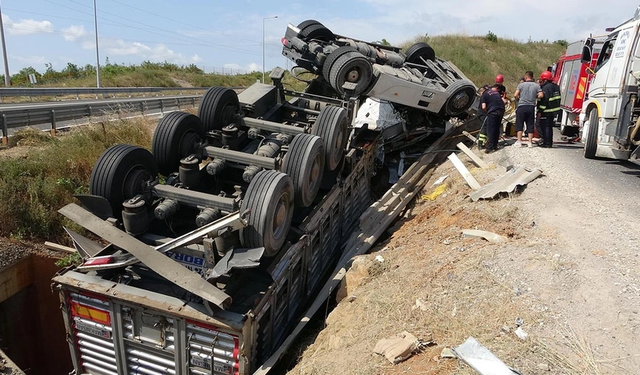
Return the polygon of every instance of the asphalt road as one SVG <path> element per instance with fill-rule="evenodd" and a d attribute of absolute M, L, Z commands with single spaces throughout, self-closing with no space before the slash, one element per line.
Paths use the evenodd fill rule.
<path fill-rule="evenodd" d="M 627 161 L 604 159 L 586 159 L 583 155 L 583 143 L 567 143 L 556 138 L 556 142 L 550 151 L 562 154 L 567 164 L 565 167 L 570 167 L 586 177 L 595 184 L 609 188 L 612 194 L 626 196 L 631 196 L 637 194 L 640 183 L 640 165 Z M 557 138 L 560 129 L 554 129 Z"/>

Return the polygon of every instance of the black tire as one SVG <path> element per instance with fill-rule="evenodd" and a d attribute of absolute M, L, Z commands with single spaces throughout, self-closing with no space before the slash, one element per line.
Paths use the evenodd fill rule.
<path fill-rule="evenodd" d="M 373 79 L 373 72 L 371 63 L 368 59 L 358 52 L 346 52 L 335 61 L 330 69 L 329 82 L 336 92 L 343 95 L 345 90 L 342 87 L 345 82 L 349 82 L 356 83 L 356 88 L 354 91 L 354 95 L 358 96 L 365 93 L 369 88 Z"/>
<path fill-rule="evenodd" d="M 165 176 L 177 171 L 182 158 L 189 156 L 195 152 L 195 145 L 203 140 L 203 127 L 201 121 L 197 116 L 184 112 L 176 111 L 168 114 L 161 119 L 157 126 L 152 139 L 152 153 L 155 157 L 157 161 L 159 173 Z"/>
<path fill-rule="evenodd" d="M 347 46 L 343 46 L 338 48 L 329 54 L 325 60 L 323 64 L 322 71 L 323 76 L 327 82 L 330 82 L 330 78 L 331 68 L 334 64 L 337 59 L 343 55 L 348 52 L 359 52 L 355 47 Z"/>
<path fill-rule="evenodd" d="M 219 130 L 228 125 L 235 122 L 235 119 L 240 109 L 238 97 L 235 91 L 231 89 L 223 87 L 211 87 L 203 96 L 198 111 L 198 115 L 204 127 L 204 131 Z"/>
<path fill-rule="evenodd" d="M 450 96 L 444 104 L 444 110 L 446 115 L 453 116 L 457 116 L 462 114 L 472 106 L 475 100 L 477 93 L 473 83 L 467 80 L 457 80 L 447 87 L 446 91 Z"/>
<path fill-rule="evenodd" d="M 588 159 L 594 159 L 596 156 L 597 147 L 598 127 L 598 113 L 597 108 L 592 108 L 589 114 L 589 122 L 587 134 L 586 141 L 584 145 L 584 157 Z"/>
<path fill-rule="evenodd" d="M 312 204 L 320 188 L 324 170 L 325 160 L 325 153 L 323 141 L 320 137 L 308 134 L 300 134 L 295 136 L 289 146 L 289 150 L 285 156 L 282 171 L 290 176 L 293 183 L 295 200 L 296 206 L 303 207 L 307 207 Z"/>
<path fill-rule="evenodd" d="M 311 20 L 306 20 L 297 25 L 297 28 L 301 30 L 302 30 L 309 26 L 314 25 L 322 25 L 319 21 L 310 19 Z"/>
<path fill-rule="evenodd" d="M 307 42 L 314 39 L 323 41 L 328 42 L 335 40 L 335 34 L 319 22 L 315 21 L 317 23 L 311 23 L 302 28 L 301 26 L 299 34 L 298 32 L 298 37 L 303 40 Z M 314 20 L 309 20 L 302 23 L 309 22 Z"/>
<path fill-rule="evenodd" d="M 294 191 L 291 178 L 284 173 L 270 170 L 258 172 L 249 185 L 241 205 L 241 212 L 250 211 L 246 227 L 240 229 L 240 237 L 242 245 L 249 248 L 264 247 L 266 256 L 274 256 L 284 244 L 289 230 L 294 209 Z"/>
<path fill-rule="evenodd" d="M 120 144 L 111 147 L 104 151 L 98 159 L 92 170 L 89 188 L 89 194 L 100 196 L 104 198 L 110 203 L 115 217 L 120 218 L 124 201 L 144 192 L 147 182 L 154 180 L 157 176 L 157 166 L 155 158 L 148 150 L 136 146 Z"/>
<path fill-rule="evenodd" d="M 323 140 L 325 148 L 325 168 L 329 171 L 333 171 L 340 165 L 348 139 L 348 125 L 347 110 L 341 107 L 331 106 L 326 106 L 321 111 L 312 129 L 311 134 L 319 136 Z"/>
<path fill-rule="evenodd" d="M 406 56 L 405 61 L 414 64 L 425 65 L 421 58 L 426 60 L 435 61 L 435 52 L 431 46 L 424 42 L 420 42 L 413 45 L 408 48 L 405 54 Z"/>

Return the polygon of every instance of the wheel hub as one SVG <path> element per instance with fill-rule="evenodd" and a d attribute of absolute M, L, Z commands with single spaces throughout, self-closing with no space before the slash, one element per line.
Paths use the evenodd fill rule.
<path fill-rule="evenodd" d="M 356 69 L 351 69 L 347 74 L 347 81 L 350 82 L 354 83 L 358 81 L 360 76 L 360 72 Z"/>

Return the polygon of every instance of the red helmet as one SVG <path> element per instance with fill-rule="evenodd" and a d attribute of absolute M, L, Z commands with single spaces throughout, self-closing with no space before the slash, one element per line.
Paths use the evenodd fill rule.
<path fill-rule="evenodd" d="M 495 83 L 503 84 L 502 83 L 504 82 L 504 78 L 502 74 L 498 74 L 495 78 Z"/>
<path fill-rule="evenodd" d="M 544 80 L 548 81 L 552 80 L 552 73 L 548 71 L 543 71 L 540 76 L 540 80 L 542 81 Z"/>

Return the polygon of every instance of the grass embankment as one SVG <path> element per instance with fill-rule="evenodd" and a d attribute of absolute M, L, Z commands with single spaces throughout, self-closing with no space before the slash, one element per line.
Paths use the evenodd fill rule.
<path fill-rule="evenodd" d="M 534 72 L 534 78 L 538 78 L 540 73 L 556 62 L 566 49 L 565 43 L 557 43 L 531 42 L 523 43 L 508 39 L 491 38 L 479 36 L 444 35 L 446 36 L 419 37 L 402 45 L 404 49 L 417 42 L 426 42 L 434 49 L 438 57 L 451 61 L 473 82 L 478 86 L 485 84 L 493 84 L 496 74 L 503 74 L 508 93 L 512 95 L 525 71 L 530 70 Z"/>
<path fill-rule="evenodd" d="M 109 123 L 76 128 L 67 135 L 53 138 L 38 130 L 26 130 L 11 138 L 11 145 L 19 145 L 20 152 L 9 150 L 0 151 L 0 236 L 23 239 L 62 240 L 63 216 L 57 213 L 58 209 L 73 201 L 73 194 L 87 194 L 90 172 L 99 155 L 109 146 L 119 143 L 128 143 L 150 148 L 151 138 L 149 128 L 151 120 L 138 119 L 134 120 L 121 120 Z"/>
<path fill-rule="evenodd" d="M 3 203 L 0 207 L 0 236 L 29 239 L 62 240 L 62 216 L 56 212 L 59 208 L 71 201 L 73 194 L 87 193 L 91 169 L 101 152 L 112 144 L 125 143 L 140 145 L 148 148 L 150 144 L 149 119 L 121 121 L 74 130 L 64 137 L 52 138 L 38 131 L 25 132 L 11 139 L 13 144 L 37 146 L 31 148 L 19 157 L 2 157 L 7 151 L 0 151 L 0 199 Z M 450 60 L 476 84 L 491 83 L 497 73 L 505 75 L 507 88 L 511 94 L 525 70 L 532 70 L 537 75 L 560 56 L 564 47 L 556 43 L 520 43 L 510 40 L 489 40 L 485 37 L 469 37 L 452 35 L 417 39 L 406 43 L 405 48 L 418 41 L 426 41 L 433 47 L 439 57 Z M 105 86 L 171 86 L 176 84 L 176 80 L 184 80 L 195 86 L 248 86 L 262 76 L 259 72 L 243 76 L 219 76 L 203 73 L 192 67 L 177 68 L 170 64 L 147 64 L 139 67 L 112 66 L 104 71 L 102 78 Z M 96 82 L 89 69 L 79 72 L 71 66 L 66 73 L 78 76 L 56 82 L 56 86 L 90 86 Z M 287 75 L 284 82 L 290 87 L 300 89 L 304 84 Z M 62 71 L 56 76 L 49 71 L 49 78 L 61 79 Z"/>

